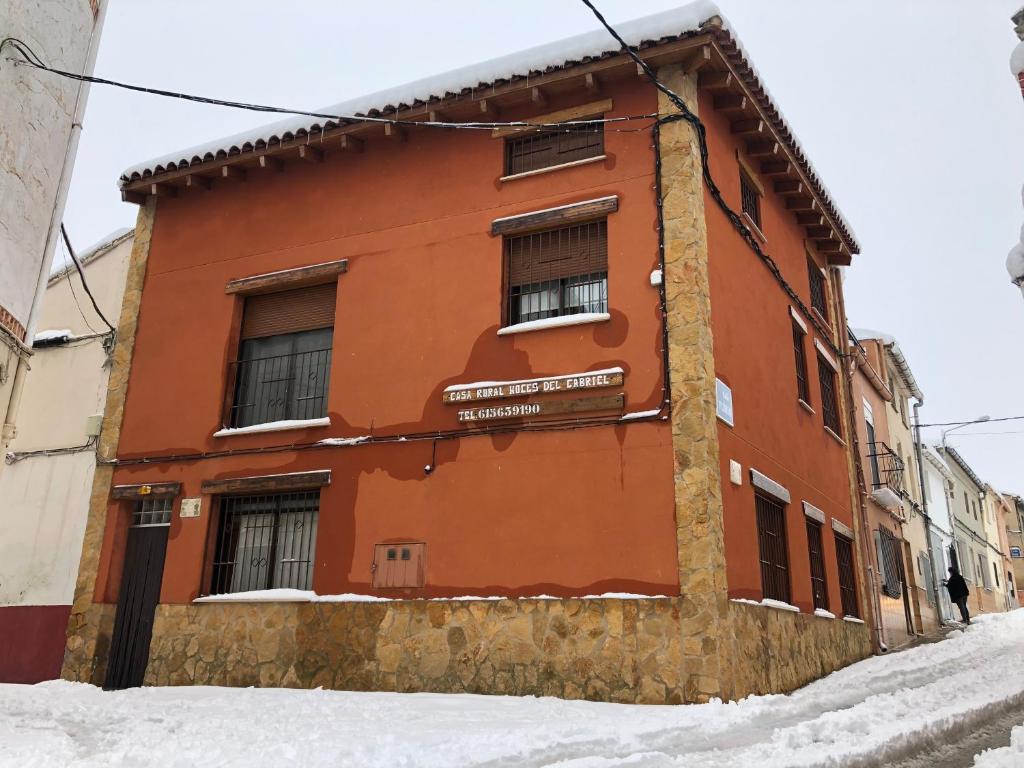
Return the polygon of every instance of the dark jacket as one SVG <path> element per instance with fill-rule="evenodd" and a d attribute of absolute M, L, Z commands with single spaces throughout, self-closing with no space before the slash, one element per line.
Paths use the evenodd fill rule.
<path fill-rule="evenodd" d="M 949 577 L 945 584 L 949 594 L 951 601 L 956 602 L 969 596 L 969 590 L 963 577 L 958 572 Z"/>

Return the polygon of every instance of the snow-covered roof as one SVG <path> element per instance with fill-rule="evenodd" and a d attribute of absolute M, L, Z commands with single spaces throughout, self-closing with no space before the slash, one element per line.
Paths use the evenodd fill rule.
<path fill-rule="evenodd" d="M 937 447 L 941 455 L 950 457 L 980 490 L 984 488 L 985 484 L 976 474 L 966 461 L 951 445 Z"/>
<path fill-rule="evenodd" d="M 872 339 L 879 341 L 885 348 L 892 358 L 898 372 L 910 394 L 920 402 L 924 402 L 924 396 L 918 385 L 908 362 L 895 338 L 890 334 L 865 328 L 851 328 L 852 333 L 860 340 Z"/>
<path fill-rule="evenodd" d="M 134 235 L 134 228 L 118 228 L 80 252 L 76 251 L 76 255 L 83 267 L 111 251 L 116 246 Z M 63 266 L 52 271 L 48 279 L 48 285 L 54 284 L 75 269 L 73 264 L 68 263 Z"/>
<path fill-rule="evenodd" d="M 283 142 L 310 137 L 364 118 L 381 118 L 411 107 L 421 107 L 433 101 L 462 97 L 479 99 L 498 86 L 523 81 L 566 68 L 620 55 L 622 51 L 605 29 L 601 28 L 324 107 L 315 111 L 332 118 L 301 116 L 290 117 L 246 131 L 143 161 L 126 169 L 119 180 L 122 187 L 153 176 L 272 147 Z M 737 39 L 715 3 L 708 0 L 696 0 L 687 5 L 614 25 L 628 45 L 644 49 L 703 33 L 712 34 L 796 160 L 853 253 L 860 252 L 853 230 L 831 197 Z"/>

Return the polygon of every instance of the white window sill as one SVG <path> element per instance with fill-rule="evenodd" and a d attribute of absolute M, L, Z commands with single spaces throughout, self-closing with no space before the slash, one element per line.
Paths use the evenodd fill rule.
<path fill-rule="evenodd" d="M 748 213 L 744 211 L 741 214 L 745 223 L 748 227 L 762 243 L 767 244 L 768 240 L 760 228 L 753 220 Z"/>
<path fill-rule="evenodd" d="M 865 622 L 859 618 L 847 615 L 843 617 L 843 621 L 851 623 L 863 625 Z"/>
<path fill-rule="evenodd" d="M 831 323 L 816 307 L 812 307 L 811 310 L 814 315 L 818 318 L 825 327 L 831 330 Z"/>
<path fill-rule="evenodd" d="M 236 428 L 223 428 L 214 433 L 213 437 L 224 437 L 238 435 L 273 432 L 331 426 L 330 417 L 322 417 L 324 418 L 297 420 L 285 420 Z"/>
<path fill-rule="evenodd" d="M 837 434 L 832 430 L 829 427 L 825 426 L 824 429 L 826 433 L 827 433 L 841 445 L 846 448 L 846 442 Z"/>
<path fill-rule="evenodd" d="M 800 609 L 796 606 L 783 602 L 765 598 L 760 601 L 756 601 L 748 599 L 738 598 L 732 598 L 731 602 L 759 607 L 764 607 L 787 612 L 800 613 Z"/>
<path fill-rule="evenodd" d="M 577 313 L 579 314 L 566 315 L 524 322 L 500 328 L 497 332 L 497 336 L 502 336 L 537 331 L 551 328 L 562 327 L 610 321 L 610 313 Z"/>
<path fill-rule="evenodd" d="M 607 156 L 603 154 L 602 155 L 534 170 L 500 177 L 498 181 L 506 182 L 534 176 L 560 170 L 593 163 L 605 160 Z"/>
<path fill-rule="evenodd" d="M 815 411 L 807 402 L 802 399 L 798 398 L 798 402 L 800 406 L 810 414 L 815 415 Z"/>
<path fill-rule="evenodd" d="M 833 620 L 837 618 L 835 614 L 834 614 L 829 611 L 821 609 L 815 609 L 814 613 L 813 615 L 817 617 L 822 618 Z"/>

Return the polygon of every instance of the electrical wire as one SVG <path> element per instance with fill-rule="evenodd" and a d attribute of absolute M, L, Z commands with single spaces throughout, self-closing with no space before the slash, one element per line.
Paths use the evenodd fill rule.
<path fill-rule="evenodd" d="M 63 221 L 60 226 L 62 236 L 70 256 L 78 272 L 84 289 L 90 300 L 95 311 L 99 317 L 107 326 L 112 334 L 116 333 L 116 329 L 107 319 L 99 307 L 97 302 L 88 285 L 84 272 L 72 246 Z"/>
<path fill-rule="evenodd" d="M 350 124 L 369 123 L 399 126 L 484 130 L 508 127 L 562 129 L 585 125 L 612 124 L 658 118 L 658 113 L 622 116 L 607 118 L 594 118 L 548 123 L 524 121 L 471 121 L 463 122 L 441 121 L 426 121 L 357 115 L 344 115 L 222 99 L 136 85 L 108 79 L 61 70 L 46 65 L 25 42 L 17 38 L 8 37 L 0 41 L 0 51 L 8 45 L 22 55 L 24 60 L 9 59 L 17 65 L 26 65 L 77 81 L 110 86 L 147 94 L 212 105 L 258 112 L 312 117 Z"/>
<path fill-rule="evenodd" d="M 70 273 L 65 273 L 66 281 L 72 296 L 73 300 L 78 312 L 87 328 L 93 333 L 97 333 L 96 329 L 91 325 L 80 305 L 76 292 L 74 288 Z"/>
<path fill-rule="evenodd" d="M 975 419 L 971 420 L 940 423 L 931 423 L 918 425 L 920 428 L 963 425 L 975 423 L 992 423 L 1008 421 L 1020 420 L 1024 419 L 1024 415 L 1020 416 L 1006 417 L 999 418 L 980 420 Z"/>

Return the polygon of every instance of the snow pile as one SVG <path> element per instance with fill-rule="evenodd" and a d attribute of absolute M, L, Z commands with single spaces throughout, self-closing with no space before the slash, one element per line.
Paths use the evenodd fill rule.
<path fill-rule="evenodd" d="M 60 329 L 58 330 L 45 330 L 37 332 L 34 337 L 33 343 L 36 344 L 54 341 L 59 339 L 70 340 L 73 332 L 69 329 Z"/>
<path fill-rule="evenodd" d="M 215 432 L 213 436 L 218 437 L 260 433 L 330 426 L 330 421 L 329 417 L 312 419 L 301 419 L 284 420 L 234 428 L 223 428 Z"/>
<path fill-rule="evenodd" d="M 610 313 L 584 312 L 574 314 L 564 315 L 523 322 L 503 327 L 496 332 L 500 336 L 541 330 L 549 328 L 571 326 L 607 321 L 610 320 Z"/>
<path fill-rule="evenodd" d="M 263 766 L 408 766 L 553 765 L 594 768 L 616 765 L 779 768 L 889 765 L 979 726 L 992 713 L 1024 697 L 1024 654 L 1020 653 L 1024 610 L 984 616 L 944 641 L 862 661 L 788 695 L 760 696 L 729 704 L 717 702 L 696 706 L 636 706 L 528 697 L 428 694 L 360 693 L 294 689 L 148 688 L 109 693 L 88 685 L 61 681 L 32 686 L 0 685 L 0 766 L 152 766 L 158 768 L 198 765 Z M 976 768 L 1019 766 L 1024 735 L 1017 731 L 1013 747 L 980 755 Z"/>
<path fill-rule="evenodd" d="M 493 595 L 484 596 L 470 595 L 451 597 L 419 598 L 393 598 L 355 593 L 348 593 L 321 595 L 311 590 L 301 590 L 289 588 L 276 588 L 205 596 L 194 599 L 193 603 L 218 603 L 233 602 L 246 603 L 269 602 L 300 602 L 323 603 L 358 602 L 389 602 L 397 600 L 412 602 L 426 599 L 430 601 L 490 601 L 513 600 L 558 600 L 562 598 L 545 594 L 536 595 L 519 598 L 507 596 Z M 631 593 L 608 593 L 587 595 L 577 599 L 667 599 L 666 595 L 643 595 Z"/>
<path fill-rule="evenodd" d="M 620 421 L 626 421 L 652 418 L 661 414 L 661 409 L 653 409 L 644 411 L 628 412 L 620 417 Z"/>
<path fill-rule="evenodd" d="M 1011 733 L 1011 742 L 1009 746 L 997 749 L 987 750 L 976 756 L 972 768 L 1020 768 L 1024 763 L 1024 725 L 1014 727 Z"/>
<path fill-rule="evenodd" d="M 328 438 L 318 441 L 316 445 L 331 446 L 347 446 L 356 445 L 372 439 L 372 437 L 368 435 L 353 437 L 345 438 Z"/>

